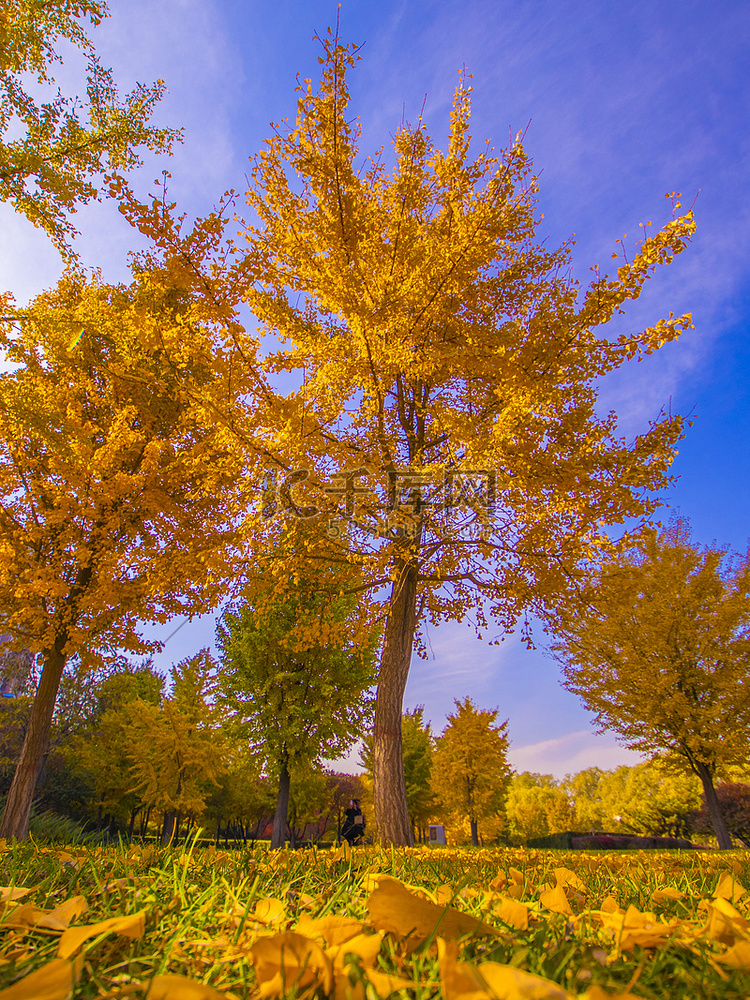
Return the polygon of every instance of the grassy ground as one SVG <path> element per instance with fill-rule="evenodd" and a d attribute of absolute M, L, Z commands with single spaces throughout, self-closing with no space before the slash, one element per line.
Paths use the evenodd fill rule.
<path fill-rule="evenodd" d="M 269 851 L 265 846 L 231 854 L 193 846 L 159 851 L 153 847 L 95 848 L 0 844 L 0 1000 L 55 1000 L 67 997 L 146 997 L 150 1000 L 213 1000 L 217 998 L 302 997 L 369 1000 L 390 996 L 455 1000 L 605 998 L 742 998 L 750 996 L 750 909 L 750 852 L 596 853 L 500 849 L 463 850 L 444 848 Z"/>

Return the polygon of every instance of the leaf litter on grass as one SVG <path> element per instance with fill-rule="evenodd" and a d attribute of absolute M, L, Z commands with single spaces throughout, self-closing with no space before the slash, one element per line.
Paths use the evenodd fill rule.
<path fill-rule="evenodd" d="M 0 845 L 0 905 L 0 1000 L 67 1000 L 71 998 L 170 1000 L 268 1000 L 283 998 L 374 1000 L 391 996 L 453 1000 L 633 1000 L 740 998 L 750 996 L 750 857 L 747 853 L 560 852 L 516 849 L 348 849 L 269 852 L 265 845 L 234 853 L 199 848 L 194 840 L 186 849 L 68 847 L 65 851 L 33 844 Z"/>

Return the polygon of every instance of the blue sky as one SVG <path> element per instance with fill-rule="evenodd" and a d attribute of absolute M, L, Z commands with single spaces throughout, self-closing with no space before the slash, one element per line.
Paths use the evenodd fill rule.
<path fill-rule="evenodd" d="M 459 70 L 467 65 L 475 86 L 472 131 L 478 149 L 486 137 L 499 147 L 521 129 L 540 176 L 541 233 L 554 245 L 575 235 L 575 272 L 584 284 L 594 263 L 606 270 L 619 237 L 633 248 L 643 221 L 658 227 L 671 215 L 665 192 L 681 191 L 684 205 L 695 203 L 697 230 L 692 246 L 649 284 L 621 325 L 640 328 L 669 313 L 693 312 L 695 329 L 639 365 L 633 364 L 602 385 L 602 408 L 617 410 L 624 433 L 634 435 L 665 407 L 697 417 L 672 470 L 680 479 L 664 498 L 691 521 L 696 540 L 746 550 L 749 535 L 747 514 L 750 349 L 746 332 L 750 308 L 750 84 L 750 5 L 722 0 L 662 0 L 658 3 L 580 0 L 433 0 L 345 0 L 340 9 L 342 38 L 364 44 L 361 61 L 350 79 L 354 111 L 361 117 L 363 154 L 388 141 L 403 117 L 413 122 L 425 101 L 425 118 L 434 141 L 442 142 Z M 170 192 L 188 214 L 207 213 L 227 187 L 243 190 L 249 159 L 269 133 L 269 123 L 295 114 L 295 75 L 317 77 L 319 46 L 311 37 L 336 21 L 337 5 L 310 0 L 111 0 L 112 16 L 92 34 L 103 63 L 112 66 L 122 89 L 162 76 L 169 90 L 157 113 L 159 123 L 185 127 L 185 142 L 166 165 L 151 157 L 133 183 L 144 194 L 165 165 L 171 170 Z M 455 698 L 470 695 L 480 707 L 498 708 L 509 720 L 514 766 L 562 775 L 595 764 L 608 768 L 638 759 L 619 746 L 611 734 L 595 738 L 587 713 L 560 687 L 555 663 L 512 637 L 498 647 L 477 640 L 459 624 L 430 630 L 430 659 L 414 661 L 405 704 L 425 704 L 425 716 L 440 730 Z M 0 287 L 12 289 L 21 301 L 55 281 L 61 269 L 57 255 L 46 239 L 4 207 L 0 211 Z M 126 277 L 126 252 L 137 243 L 113 207 L 104 203 L 78 212 L 79 251 L 111 281 Z M 169 640 L 157 662 L 164 667 L 214 640 L 211 618 L 186 624 Z M 59 74 L 64 90 L 80 86 L 79 70 L 72 63 Z M 164 639 L 180 624 L 179 620 L 151 633 Z"/>

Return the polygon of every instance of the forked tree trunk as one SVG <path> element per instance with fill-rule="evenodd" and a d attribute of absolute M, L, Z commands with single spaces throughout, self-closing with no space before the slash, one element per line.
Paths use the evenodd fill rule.
<path fill-rule="evenodd" d="M 719 849 L 732 849 L 733 845 L 714 787 L 713 779 L 708 767 L 704 764 L 696 761 L 694 767 L 702 783 L 710 818 L 718 843 Z"/>
<path fill-rule="evenodd" d="M 404 694 L 408 676 L 417 622 L 416 610 L 417 596 L 417 571 L 415 565 L 403 566 L 399 575 L 394 581 L 379 670 L 373 738 L 373 767 L 374 801 L 379 840 L 383 843 L 413 846 L 413 835 L 409 819 L 403 763 L 402 732 L 401 726 Z"/>
<path fill-rule="evenodd" d="M 28 836 L 29 819 L 36 783 L 43 764 L 49 737 L 56 698 L 66 659 L 62 651 L 66 640 L 61 638 L 44 655 L 44 664 L 39 684 L 32 708 L 22 748 L 8 796 L 0 828 L 0 838 L 23 840 Z"/>
<path fill-rule="evenodd" d="M 277 803 L 272 832 L 271 849 L 284 847 L 290 788 L 290 776 L 286 760 L 285 759 L 280 771 Z"/>

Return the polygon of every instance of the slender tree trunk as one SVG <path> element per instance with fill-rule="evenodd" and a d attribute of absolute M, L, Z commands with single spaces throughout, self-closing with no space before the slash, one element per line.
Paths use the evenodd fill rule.
<path fill-rule="evenodd" d="M 708 767 L 704 764 L 696 761 L 694 767 L 702 783 L 710 818 L 718 843 L 719 849 L 732 849 L 733 844 L 723 816 L 719 802 L 714 788 L 713 779 Z"/>
<path fill-rule="evenodd" d="M 175 837 L 176 833 L 175 829 L 176 819 L 176 810 L 165 811 L 161 838 L 161 843 L 163 846 L 169 844 Z"/>
<path fill-rule="evenodd" d="M 470 825 L 472 841 L 472 846 L 479 847 L 478 828 L 477 820 L 473 818 L 470 818 Z"/>
<path fill-rule="evenodd" d="M 401 564 L 399 576 L 394 580 L 379 670 L 373 737 L 373 770 L 375 811 L 379 837 L 382 843 L 413 846 L 413 836 L 409 820 L 403 764 L 402 729 L 403 698 L 408 676 L 416 628 L 417 572 L 416 566 Z"/>
<path fill-rule="evenodd" d="M 271 849 L 284 847 L 290 788 L 290 776 L 286 760 L 282 765 L 279 777 L 279 785 L 276 812 L 274 818 L 271 845 Z"/>
<path fill-rule="evenodd" d="M 135 822 L 136 818 L 139 808 L 135 807 L 131 812 L 131 813 L 128 831 L 128 839 L 132 844 Z"/>
<path fill-rule="evenodd" d="M 67 657 L 62 652 L 67 641 L 66 637 L 59 637 L 52 649 L 44 653 L 44 664 L 39 684 L 32 708 L 22 748 L 8 796 L 0 828 L 0 838 L 22 840 L 27 837 L 31 806 L 37 780 L 45 757 L 57 693 Z"/>

